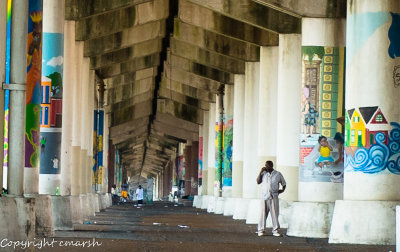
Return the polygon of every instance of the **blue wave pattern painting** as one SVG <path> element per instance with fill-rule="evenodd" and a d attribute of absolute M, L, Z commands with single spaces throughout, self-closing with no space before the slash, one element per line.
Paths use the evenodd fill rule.
<path fill-rule="evenodd" d="M 346 171 L 360 171 L 364 173 L 369 174 L 377 173 L 383 171 L 387 168 L 391 173 L 395 174 L 400 175 L 400 124 L 395 122 L 391 122 L 392 129 L 389 135 L 389 141 L 388 146 L 384 144 L 386 138 L 385 134 L 381 133 L 376 133 L 375 138 L 376 144 L 374 144 L 368 149 L 364 148 L 360 148 L 355 151 L 354 158 L 351 154 L 345 155 L 345 162 L 344 166 Z"/>

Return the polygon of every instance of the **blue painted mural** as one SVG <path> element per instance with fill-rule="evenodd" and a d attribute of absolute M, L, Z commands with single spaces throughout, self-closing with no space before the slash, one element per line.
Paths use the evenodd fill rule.
<path fill-rule="evenodd" d="M 375 133 L 375 144 L 372 144 L 368 149 L 363 147 L 357 149 L 353 155 L 350 153 L 346 154 L 345 159 L 345 171 L 359 171 L 364 173 L 371 174 L 381 172 L 387 169 L 393 174 L 400 175 L 400 124 L 395 122 L 391 122 L 392 129 L 388 136 L 382 132 Z M 387 137 L 389 138 L 387 142 Z"/>
<path fill-rule="evenodd" d="M 388 50 L 389 56 L 394 59 L 396 57 L 400 57 L 400 14 L 393 13 L 391 12 L 392 19 L 392 23 L 388 31 L 388 35 L 390 42 L 390 44 Z"/>

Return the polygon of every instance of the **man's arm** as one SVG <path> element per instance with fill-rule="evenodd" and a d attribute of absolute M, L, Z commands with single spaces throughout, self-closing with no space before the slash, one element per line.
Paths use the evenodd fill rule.
<path fill-rule="evenodd" d="M 283 189 L 279 190 L 278 191 L 279 194 L 284 192 L 286 188 L 286 182 L 282 174 L 280 174 L 280 178 L 281 176 L 280 181 L 281 186 L 282 184 L 282 188 Z"/>
<path fill-rule="evenodd" d="M 264 167 L 263 167 L 260 172 L 257 178 L 257 184 L 261 184 L 262 182 L 262 177 L 264 169 Z"/>

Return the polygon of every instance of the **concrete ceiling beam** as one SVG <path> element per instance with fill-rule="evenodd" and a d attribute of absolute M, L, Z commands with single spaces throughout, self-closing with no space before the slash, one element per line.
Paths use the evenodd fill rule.
<path fill-rule="evenodd" d="M 157 67 L 151 67 L 149 68 L 141 69 L 134 72 L 131 72 L 108 78 L 103 79 L 105 86 L 106 89 L 110 89 L 118 86 L 127 84 L 140 80 L 148 78 L 153 77 L 157 74 Z"/>
<path fill-rule="evenodd" d="M 279 38 L 277 33 L 276 33 L 261 29 L 213 11 L 210 9 L 200 5 L 198 5 L 186 0 L 179 0 L 179 11 L 178 15 L 179 19 L 186 23 L 196 26 L 227 36 L 260 46 L 277 46 L 279 43 Z"/>
<path fill-rule="evenodd" d="M 228 72 L 222 71 L 218 69 L 211 67 L 207 65 L 197 63 L 185 58 L 169 53 L 167 58 L 167 62 L 173 67 L 178 68 L 182 70 L 196 74 L 200 76 L 214 80 L 223 83 L 230 84 L 234 84 L 234 75 Z M 169 69 L 164 69 L 167 71 Z"/>
<path fill-rule="evenodd" d="M 157 102 L 157 112 L 160 113 L 164 113 L 169 114 L 177 118 L 183 119 L 183 120 L 198 124 L 203 124 L 203 110 L 198 109 L 197 107 L 184 104 L 174 101 L 166 99 L 158 99 Z"/>
<path fill-rule="evenodd" d="M 167 62 L 164 62 L 164 69 L 169 69 L 163 72 L 166 78 L 176 81 L 180 83 L 185 84 L 192 87 L 214 93 L 218 93 L 218 89 L 221 83 L 207 78 L 202 77 L 198 75 L 188 72 L 182 70 L 178 68 L 174 68 L 170 66 Z"/>
<path fill-rule="evenodd" d="M 111 66 L 101 68 L 96 71 L 97 74 L 102 78 L 107 78 L 135 71 L 152 67 L 158 66 L 160 63 L 160 55 L 161 54 L 158 53 L 154 54 L 142 57 L 126 62 L 115 64 Z"/>
<path fill-rule="evenodd" d="M 173 91 L 173 90 L 162 87 L 160 87 L 158 91 L 158 95 L 160 98 L 164 98 L 179 102 L 180 103 L 184 104 L 198 107 L 200 109 L 205 110 L 209 110 L 209 103 L 189 96 L 187 96 L 178 92 Z"/>
<path fill-rule="evenodd" d="M 131 83 L 124 85 L 118 86 L 114 88 L 108 90 L 108 105 L 111 105 L 131 98 L 150 91 L 154 90 L 154 78 L 146 78 L 148 79 L 139 80 L 133 83 Z"/>
<path fill-rule="evenodd" d="M 110 103 L 105 106 L 105 109 L 106 113 L 111 113 L 112 111 L 116 111 L 124 109 L 135 105 L 148 100 L 152 100 L 154 96 L 154 90 L 150 90 L 150 91 L 136 95 L 133 96 L 120 102 L 114 103 Z"/>
<path fill-rule="evenodd" d="M 92 57 L 98 55 L 108 53 L 129 47 L 133 45 L 148 41 L 155 39 L 165 37 L 165 20 L 160 20 L 138 26 L 135 26 L 125 30 L 105 36 L 97 38 L 90 39 L 85 41 L 84 48 L 84 56 Z"/>
<path fill-rule="evenodd" d="M 121 110 L 111 112 L 111 126 L 115 126 L 141 117 L 148 116 L 152 114 L 152 102 L 153 101 L 150 100 L 143 102 L 131 107 L 128 107 Z"/>
<path fill-rule="evenodd" d="M 75 20 L 105 13 L 106 12 L 112 11 L 116 9 L 130 6 L 152 1 L 153 0 L 111 0 L 113 1 L 105 0 L 65 0 L 65 20 Z"/>
<path fill-rule="evenodd" d="M 103 14 L 80 19 L 76 21 L 75 32 L 75 40 L 86 40 L 104 36 L 118 32 L 119 32 L 125 29 L 144 24 L 158 20 L 165 19 L 169 16 L 169 0 L 153 0 L 153 1 L 131 6 L 124 8 L 120 8 L 107 12 Z"/>
<path fill-rule="evenodd" d="M 240 60 L 210 51 L 205 50 L 188 43 L 183 42 L 178 40 L 174 38 L 170 38 L 171 44 L 170 42 L 171 52 L 174 54 L 181 57 L 189 59 L 195 62 L 215 68 L 220 70 L 226 72 L 237 74 L 245 74 L 245 62 Z"/>
<path fill-rule="evenodd" d="M 223 54 L 232 57 L 245 61 L 260 61 L 260 51 L 259 46 L 246 42 L 235 39 L 210 31 L 203 29 L 203 28 L 185 23 L 176 18 L 175 17 L 174 24 L 174 37 L 177 39 L 187 43 L 193 44 L 201 48 Z"/>
<path fill-rule="evenodd" d="M 160 88 L 164 88 L 183 94 L 183 95 L 191 97 L 195 99 L 204 101 L 208 103 L 215 103 L 216 99 L 215 94 L 211 92 L 201 89 L 195 88 L 191 86 L 172 80 L 168 79 L 167 78 L 163 76 L 160 84 Z"/>
<path fill-rule="evenodd" d="M 116 63 L 120 63 L 132 60 L 133 59 L 161 52 L 161 38 L 157 38 L 148 41 L 133 45 L 133 46 L 108 53 L 101 55 L 91 57 L 90 61 L 91 69 L 97 69 L 111 65 Z"/>
<path fill-rule="evenodd" d="M 126 135 L 139 128 L 146 127 L 149 122 L 149 118 L 147 117 L 142 117 L 122 124 L 110 127 L 110 132 L 109 130 L 110 138 L 112 139 L 118 136 L 125 135 Z"/>
<path fill-rule="evenodd" d="M 158 114 L 157 112 L 155 119 L 165 124 L 167 124 L 171 126 L 175 126 L 178 130 L 180 128 L 193 132 L 198 133 L 199 131 L 199 125 L 196 123 L 191 122 L 183 119 L 177 118 L 173 115 L 159 112 Z"/>
<path fill-rule="evenodd" d="M 301 33 L 301 17 L 291 15 L 280 11 L 265 5 L 262 5 L 251 0 L 241 0 L 239 5 L 236 0 L 189 0 L 192 2 L 209 8 L 215 12 L 219 12 L 223 15 L 231 17 L 245 23 L 264 29 L 278 33 L 284 34 Z"/>

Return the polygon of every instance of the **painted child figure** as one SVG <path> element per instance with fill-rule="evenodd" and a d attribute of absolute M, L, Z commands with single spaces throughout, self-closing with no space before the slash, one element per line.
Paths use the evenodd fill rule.
<path fill-rule="evenodd" d="M 319 144 L 318 150 L 320 153 L 320 155 L 317 161 L 318 164 L 321 169 L 324 166 L 322 165 L 328 164 L 328 165 L 334 162 L 335 161 L 331 155 L 330 154 L 330 153 L 333 149 L 333 147 L 329 144 L 327 139 L 326 137 L 321 135 L 318 140 Z"/>

